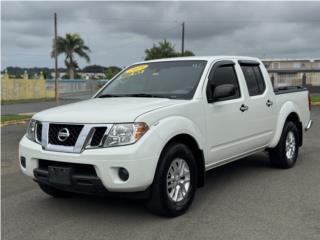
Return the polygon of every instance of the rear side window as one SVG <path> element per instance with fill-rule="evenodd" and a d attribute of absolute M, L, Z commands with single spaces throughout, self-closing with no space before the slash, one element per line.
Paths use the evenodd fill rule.
<path fill-rule="evenodd" d="M 242 70 L 245 78 L 249 93 L 250 96 L 254 96 L 259 95 L 263 93 L 265 89 L 265 83 L 259 67 L 258 65 L 241 65 Z"/>
<path fill-rule="evenodd" d="M 214 84 L 214 88 L 220 85 L 227 84 L 231 84 L 235 86 L 236 87 L 236 91 L 235 95 L 225 100 L 235 99 L 240 97 L 240 92 L 239 85 L 236 73 L 233 65 L 223 65 L 213 70 L 213 72 L 210 78 L 210 84 Z"/>

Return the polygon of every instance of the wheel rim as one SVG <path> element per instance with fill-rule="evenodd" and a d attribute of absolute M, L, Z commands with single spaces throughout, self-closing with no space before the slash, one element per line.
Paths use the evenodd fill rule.
<path fill-rule="evenodd" d="M 170 199 L 175 202 L 179 202 L 183 200 L 188 196 L 190 189 L 190 171 L 188 163 L 183 159 L 179 158 L 175 158 L 172 162 L 167 173 L 167 193 Z"/>
<path fill-rule="evenodd" d="M 292 159 L 294 157 L 296 149 L 296 141 L 294 133 L 291 131 L 289 131 L 287 135 L 286 142 L 286 156 L 288 159 Z"/>

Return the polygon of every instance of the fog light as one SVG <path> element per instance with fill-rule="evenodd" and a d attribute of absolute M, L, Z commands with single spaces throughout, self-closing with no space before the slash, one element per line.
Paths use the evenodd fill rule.
<path fill-rule="evenodd" d="M 23 166 L 25 169 L 26 167 L 26 161 L 25 157 L 21 156 L 23 157 L 20 157 L 20 162 L 22 167 Z"/>
<path fill-rule="evenodd" d="M 128 180 L 129 176 L 129 175 L 128 171 L 124 168 L 119 168 L 118 172 L 119 178 L 123 181 L 124 181 Z"/>

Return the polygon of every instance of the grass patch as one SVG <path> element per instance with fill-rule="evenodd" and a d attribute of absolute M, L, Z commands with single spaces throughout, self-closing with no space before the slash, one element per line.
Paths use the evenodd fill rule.
<path fill-rule="evenodd" d="M 26 103 L 41 102 L 45 102 L 52 101 L 56 100 L 53 98 L 41 98 L 37 99 L 27 99 L 11 100 L 1 100 L 1 105 L 8 104 Z"/>
<path fill-rule="evenodd" d="M 319 103 L 320 101 L 320 95 L 312 95 L 311 98 L 311 102 L 315 103 Z"/>
<path fill-rule="evenodd" d="M 32 115 L 2 115 L 1 118 L 1 124 L 4 124 L 8 122 L 15 121 L 20 121 L 27 120 L 31 119 Z"/>

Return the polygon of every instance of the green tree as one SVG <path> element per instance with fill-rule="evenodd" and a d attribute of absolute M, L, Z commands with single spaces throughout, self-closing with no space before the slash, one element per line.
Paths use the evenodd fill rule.
<path fill-rule="evenodd" d="M 195 56 L 195 55 L 192 51 L 188 50 L 185 50 L 183 55 L 184 57 L 191 56 Z M 176 54 L 181 57 L 182 55 L 180 51 L 179 53 Z"/>
<path fill-rule="evenodd" d="M 177 57 L 182 56 L 180 52 L 178 52 L 175 50 L 175 46 L 173 44 L 166 40 L 162 40 L 164 41 L 161 41 L 157 44 L 153 44 L 153 47 L 145 50 L 145 60 L 150 60 L 155 59 L 166 58 Z M 188 50 L 185 50 L 183 56 L 194 56 L 194 53 Z"/>
<path fill-rule="evenodd" d="M 174 48 L 174 45 L 166 40 L 162 40 L 164 41 L 161 41 L 157 44 L 153 44 L 153 47 L 145 50 L 145 60 L 149 60 L 156 59 L 165 58 L 176 57 L 177 55 Z"/>
<path fill-rule="evenodd" d="M 88 62 L 90 62 L 90 59 L 88 53 L 91 52 L 88 46 L 85 45 L 84 41 L 80 36 L 79 34 L 75 33 L 67 33 L 65 37 L 66 38 L 64 38 L 60 36 L 57 37 L 57 53 L 58 55 L 63 54 L 65 54 L 65 61 L 64 61 L 69 73 L 69 77 L 70 79 L 74 79 L 75 71 L 78 67 L 78 63 L 75 59 L 75 55 L 77 55 L 82 58 L 83 58 Z M 53 42 L 53 46 L 51 54 L 51 57 L 54 57 L 55 43 L 54 39 Z"/>
<path fill-rule="evenodd" d="M 123 69 L 120 68 L 115 66 L 111 66 L 107 68 L 105 72 L 106 77 L 109 81 L 111 79 Z"/>

